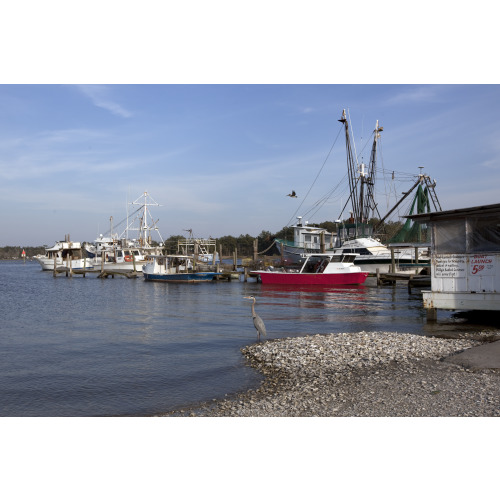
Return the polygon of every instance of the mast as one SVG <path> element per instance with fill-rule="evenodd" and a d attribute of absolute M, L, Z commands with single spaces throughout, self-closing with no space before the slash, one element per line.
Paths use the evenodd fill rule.
<path fill-rule="evenodd" d="M 139 212 L 140 210 L 141 215 L 136 216 L 130 224 L 128 223 L 129 217 L 127 205 L 127 227 L 125 231 L 128 239 L 129 231 L 132 230 L 138 232 L 139 245 L 147 247 L 151 244 L 151 232 L 152 230 L 156 231 L 160 238 L 162 245 L 164 241 L 157 226 L 159 219 L 155 221 L 152 216 L 148 206 L 162 206 L 154 201 L 150 195 L 145 191 L 142 196 L 132 202 L 128 203 L 128 205 L 140 205 Z M 138 227 L 131 227 L 137 219 L 139 223 Z M 148 195 L 151 201 L 148 203 Z M 140 200 L 144 197 L 144 201 Z"/>
<path fill-rule="evenodd" d="M 344 124 L 346 141 L 346 150 L 348 174 L 349 181 L 350 195 L 346 203 L 346 207 L 350 198 L 353 211 L 353 216 L 355 221 L 359 221 L 360 217 L 357 187 L 357 165 L 352 152 L 352 147 L 347 118 L 345 108 L 342 113 L 342 117 L 338 121 Z"/>
<path fill-rule="evenodd" d="M 374 139 L 373 141 L 370 159 L 367 175 L 360 178 L 362 183 L 361 187 L 364 192 L 364 197 L 362 201 L 362 217 L 364 222 L 368 222 L 369 219 L 377 213 L 379 218 L 380 217 L 374 197 L 374 187 L 376 175 L 376 167 L 377 153 L 378 139 L 380 139 L 380 134 L 383 130 L 383 127 L 379 127 L 379 123 L 377 119 L 374 131 Z"/>
<path fill-rule="evenodd" d="M 344 210 L 350 200 L 351 201 L 353 217 L 355 223 L 367 223 L 374 211 L 378 212 L 374 198 L 374 186 L 376 171 L 377 146 L 380 133 L 383 129 L 377 120 L 374 132 L 374 139 L 371 152 L 370 161 L 368 168 L 363 162 L 358 167 L 357 162 L 353 154 L 353 150 L 345 108 L 342 113 L 342 117 L 339 121 L 344 124 L 346 140 L 347 163 L 350 193 L 349 197 L 344 207 Z"/>

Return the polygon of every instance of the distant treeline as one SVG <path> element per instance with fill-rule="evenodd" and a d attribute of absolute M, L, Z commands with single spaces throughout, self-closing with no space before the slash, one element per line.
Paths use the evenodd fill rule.
<path fill-rule="evenodd" d="M 270 247 L 274 240 L 275 235 L 266 231 L 262 231 L 257 237 L 247 234 L 236 237 L 232 236 L 224 236 L 216 238 L 217 244 L 217 252 L 219 252 L 222 246 L 222 250 L 223 256 L 230 256 L 236 251 L 239 256 L 252 256 L 254 249 L 254 240 L 258 238 L 258 252 L 262 252 Z M 186 235 L 174 235 L 165 240 L 164 243 L 165 253 L 177 253 L 178 240 L 182 240 L 186 239 Z M 266 253 L 272 252 L 274 246 Z"/>
<path fill-rule="evenodd" d="M 22 250 L 24 250 L 26 254 L 26 258 L 30 258 L 36 255 L 40 254 L 44 254 L 46 248 L 42 246 L 32 247 L 8 246 L 4 247 L 0 247 L 0 259 L 22 259 Z"/>

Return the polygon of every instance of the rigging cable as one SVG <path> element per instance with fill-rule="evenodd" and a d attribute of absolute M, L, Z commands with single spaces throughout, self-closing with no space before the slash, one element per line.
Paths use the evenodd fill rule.
<path fill-rule="evenodd" d="M 322 171 L 335 145 L 341 132 L 343 127 L 340 127 L 337 135 L 320 169 L 304 198 L 299 205 L 299 206 L 296 210 L 293 215 L 288 222 L 285 227 L 289 226 L 291 222 L 295 219 L 296 215 L 302 206 Z"/>

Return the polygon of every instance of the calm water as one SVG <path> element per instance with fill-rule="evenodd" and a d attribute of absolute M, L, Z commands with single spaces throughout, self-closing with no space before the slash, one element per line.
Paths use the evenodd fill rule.
<path fill-rule="evenodd" d="M 153 415 L 255 386 L 260 382 L 260 375 L 245 365 L 240 348 L 257 340 L 250 312 L 250 302 L 242 297 L 253 293 L 257 299 L 257 311 L 266 324 L 269 339 L 317 333 L 350 332 L 363 330 L 426 333 L 459 328 L 479 328 L 449 314 L 440 314 L 437 326 L 427 325 L 419 293 L 408 294 L 405 285 L 377 288 L 372 282 L 364 286 L 330 289 L 286 289 L 254 283 L 218 282 L 192 285 L 155 283 L 121 278 L 100 280 L 94 276 L 66 278 L 63 274 L 54 279 L 51 272 L 42 272 L 38 263 L 0 262 L 0 416 L 72 416 Z"/>

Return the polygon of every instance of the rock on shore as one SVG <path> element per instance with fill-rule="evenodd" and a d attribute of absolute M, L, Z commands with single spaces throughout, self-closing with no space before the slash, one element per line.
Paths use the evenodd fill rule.
<path fill-rule="evenodd" d="M 184 412 L 172 412 L 171 415 L 212 416 L 280 416 L 284 417 L 301 416 L 376 416 L 380 417 L 399 416 L 417 417 L 428 416 L 500 416 L 500 372 L 493 370 L 471 371 L 456 365 L 439 361 L 448 356 L 481 344 L 479 340 L 466 339 L 445 339 L 390 332 L 361 332 L 311 336 L 274 340 L 245 347 L 241 350 L 251 365 L 263 373 L 266 377 L 260 388 Z"/>

